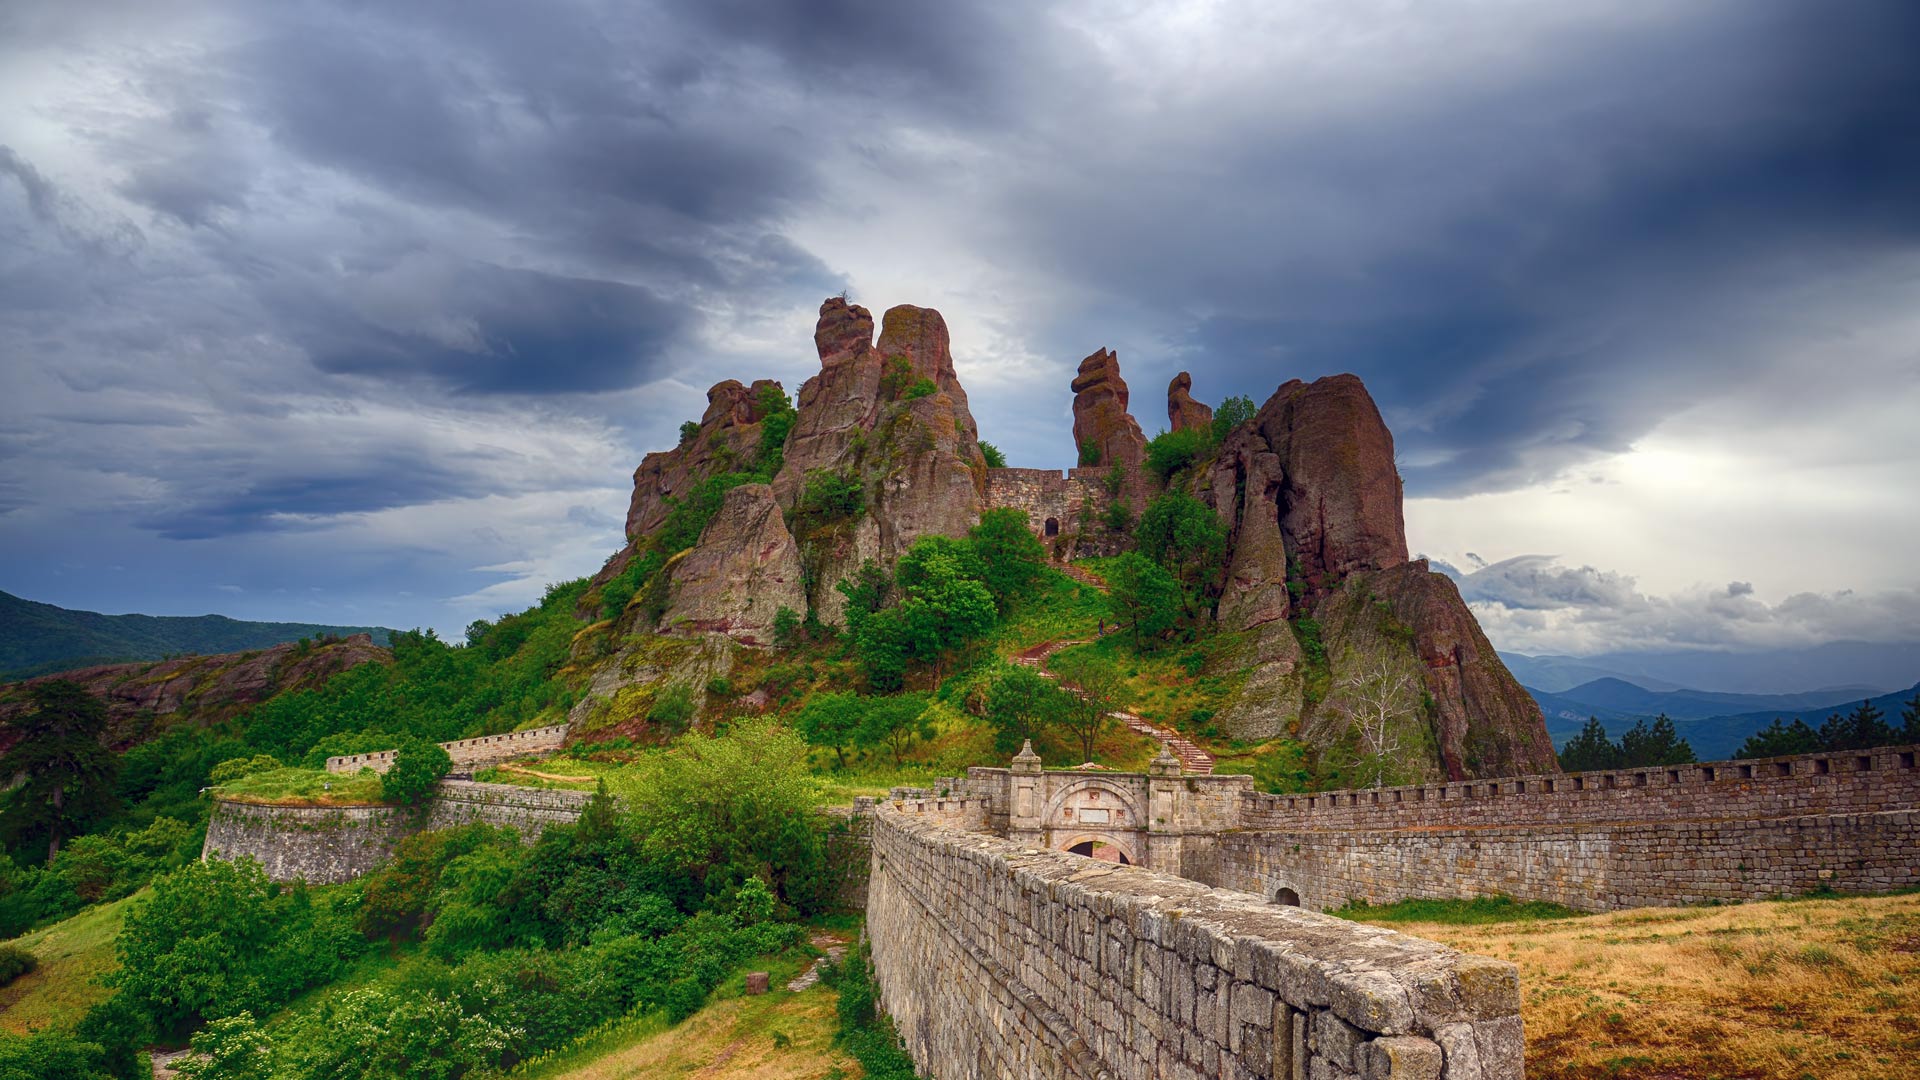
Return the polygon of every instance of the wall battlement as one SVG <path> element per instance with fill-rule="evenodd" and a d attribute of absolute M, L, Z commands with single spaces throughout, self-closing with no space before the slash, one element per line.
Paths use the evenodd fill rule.
<path fill-rule="evenodd" d="M 919 1071 L 932 1077 L 1013 1076 L 1066 1080 L 1237 1077 L 1253 1080 L 1301 1080 L 1324 1076 L 1518 1079 L 1523 1072 L 1517 972 L 1511 964 L 1467 955 L 1393 931 L 1276 905 L 1150 870 L 1105 864 L 957 828 L 949 821 L 981 819 L 981 799 L 951 798 L 879 805 L 872 813 L 873 858 L 867 921 L 883 1006 L 895 1020 Z"/>
<path fill-rule="evenodd" d="M 471 771 L 474 767 L 498 763 L 529 754 L 551 752 L 563 746 L 570 725 L 564 723 L 540 728 L 439 743 L 448 753 L 456 770 Z M 391 768 L 396 750 L 328 757 L 325 769 L 331 773 L 354 773 L 369 767 L 382 774 Z"/>
<path fill-rule="evenodd" d="M 1481 781 L 1294 795 L 1246 794 L 1240 824 L 1249 829 L 1326 830 L 1386 830 L 1430 827 L 1533 824 L 1554 825 L 1724 818 L 1763 819 L 1825 814 L 1860 814 L 1920 807 L 1920 747 L 1904 746 L 1835 754 L 1829 753 L 1583 773 L 1537 775 Z"/>

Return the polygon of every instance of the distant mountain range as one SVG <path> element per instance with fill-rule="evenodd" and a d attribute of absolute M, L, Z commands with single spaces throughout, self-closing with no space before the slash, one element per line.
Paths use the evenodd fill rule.
<path fill-rule="evenodd" d="M 263 648 L 303 638 L 368 633 L 377 644 L 387 645 L 391 631 L 385 628 L 242 621 L 216 615 L 185 617 L 104 614 L 66 609 L 0 592 L 0 682 L 104 663 L 160 659 L 169 655 L 230 653 Z"/>
<path fill-rule="evenodd" d="M 1673 720 L 1678 734 L 1687 739 L 1702 761 L 1729 758 L 1749 736 L 1778 718 L 1788 722 L 1798 718 L 1816 728 L 1833 713 L 1849 711 L 1862 700 L 1871 700 L 1897 726 L 1903 705 L 1920 692 L 1920 684 L 1890 693 L 1862 687 L 1838 687 L 1825 690 L 1780 695 L 1734 694 L 1687 690 L 1653 691 L 1610 676 L 1555 693 L 1528 688 L 1543 709 L 1549 734 L 1558 748 L 1578 732 L 1590 716 L 1599 719 L 1614 739 L 1639 720 L 1663 713 Z"/>
<path fill-rule="evenodd" d="M 1521 684 L 1553 694 L 1602 678 L 1616 678 L 1650 690 L 1694 690 L 1742 694 L 1793 694 L 1821 688 L 1872 688 L 1883 694 L 1910 685 L 1920 678 L 1920 642 L 1890 644 L 1842 641 L 1806 648 L 1733 653 L 1700 651 L 1620 652 L 1581 657 L 1500 653 L 1503 661 Z"/>

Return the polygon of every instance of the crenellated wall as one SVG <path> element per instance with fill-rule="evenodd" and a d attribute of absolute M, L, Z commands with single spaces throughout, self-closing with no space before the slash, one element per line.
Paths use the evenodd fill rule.
<path fill-rule="evenodd" d="M 546 753 L 561 749 L 570 726 L 564 723 L 540 728 L 439 743 L 447 751 L 456 771 L 470 772 L 476 767 L 495 764 L 531 754 Z M 389 750 L 331 757 L 326 760 L 326 771 L 333 773 L 355 773 L 366 767 L 383 774 L 391 767 L 397 751 Z"/>
<path fill-rule="evenodd" d="M 987 816 L 981 799 L 952 798 L 880 804 L 872 813 L 873 862 L 866 920 L 883 1007 L 893 1017 L 920 1072 L 936 1080 L 1010 1078 L 1307 1080 L 1320 1077 L 1520 1078 L 1523 1043 L 1516 968 L 1387 930 L 1286 907 L 1146 869 L 1106 864 L 965 830 Z"/>
<path fill-rule="evenodd" d="M 278 881 L 305 880 L 313 884 L 332 884 L 358 879 L 386 861 L 401 838 L 426 829 L 446 828 L 477 821 L 516 828 L 529 844 L 549 825 L 576 821 L 590 794 L 448 780 L 441 782 L 435 796 L 422 807 L 363 806 L 349 807 L 271 806 L 215 799 L 202 857 L 232 859 L 251 856 L 261 863 L 270 878 Z"/>

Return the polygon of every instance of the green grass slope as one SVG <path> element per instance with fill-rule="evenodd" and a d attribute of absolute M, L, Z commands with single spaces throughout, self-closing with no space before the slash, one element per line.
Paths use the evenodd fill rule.
<path fill-rule="evenodd" d="M 105 614 L 66 609 L 0 592 L 0 680 L 17 679 L 99 663 L 159 659 L 170 655 L 235 653 L 323 635 L 371 634 L 377 644 L 387 645 L 390 631 L 384 628 L 333 626 L 316 624 L 242 621 L 216 615 L 185 617 Z"/>

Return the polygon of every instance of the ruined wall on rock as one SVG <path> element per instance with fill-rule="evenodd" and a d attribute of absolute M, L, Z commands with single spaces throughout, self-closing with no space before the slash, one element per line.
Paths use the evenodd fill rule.
<path fill-rule="evenodd" d="M 882 1007 L 893 1017 L 919 1072 L 943 1080 L 979 1077 L 1142 1079 L 1228 1076 L 1280 1080 L 1326 1076 L 1521 1077 L 1523 1052 L 1517 971 L 1508 963 L 1461 954 L 1431 942 L 1134 867 L 1115 866 L 957 829 L 941 820 L 955 813 L 921 801 L 881 804 L 874 812 L 867 925 Z"/>

